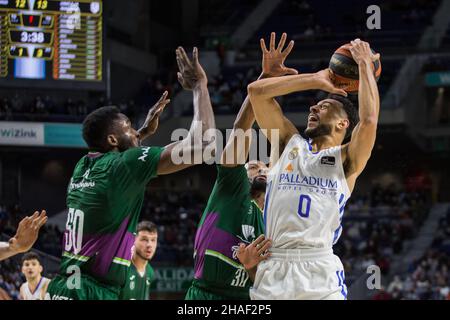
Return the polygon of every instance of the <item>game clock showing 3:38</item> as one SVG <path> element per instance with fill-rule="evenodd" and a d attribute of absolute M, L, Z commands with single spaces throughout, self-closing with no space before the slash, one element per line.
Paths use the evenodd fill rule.
<path fill-rule="evenodd" d="M 93 85 L 97 83 L 104 86 L 102 44 L 103 36 L 102 13 L 102 0 L 63 1 L 57 0 L 1 0 L 0 5 L 0 84 L 5 82 L 1 80 L 14 80 L 18 83 L 24 79 L 32 79 L 34 84 L 40 82 L 35 80 L 44 80 L 60 83 L 70 83 L 71 81 L 84 82 L 88 85 Z M 15 81 L 9 81 L 4 84 L 11 85 Z"/>

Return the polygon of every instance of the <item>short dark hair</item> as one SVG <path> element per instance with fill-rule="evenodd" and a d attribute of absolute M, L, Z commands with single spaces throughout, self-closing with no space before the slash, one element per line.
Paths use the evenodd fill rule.
<path fill-rule="evenodd" d="M 25 261 L 33 260 L 37 260 L 41 265 L 41 261 L 40 258 L 38 254 L 33 252 L 29 252 L 25 254 L 24 254 L 21 261 L 23 266 Z"/>
<path fill-rule="evenodd" d="M 141 231 L 147 231 L 151 233 L 157 233 L 157 227 L 153 222 L 149 221 L 142 221 L 138 224 L 137 229 L 137 233 L 139 233 Z"/>
<path fill-rule="evenodd" d="M 115 106 L 106 106 L 98 109 L 94 111 L 87 115 L 83 122 L 82 132 L 83 138 L 88 145 L 89 149 L 97 151 L 104 152 L 108 151 L 108 148 L 106 140 L 108 135 L 112 132 L 114 120 L 119 119 L 120 110 Z"/>
<path fill-rule="evenodd" d="M 343 139 L 346 139 L 351 135 L 353 130 L 358 122 L 359 122 L 359 118 L 358 111 L 355 106 L 353 102 L 348 98 L 337 94 L 329 94 L 326 99 L 333 99 L 338 101 L 343 104 L 343 108 L 347 115 L 349 122 L 349 126 L 346 131 L 345 138 Z"/>

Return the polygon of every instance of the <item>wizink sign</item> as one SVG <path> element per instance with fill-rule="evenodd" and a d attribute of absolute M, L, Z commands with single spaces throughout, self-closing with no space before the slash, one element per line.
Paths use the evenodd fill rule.
<path fill-rule="evenodd" d="M 86 144 L 82 138 L 82 131 L 81 124 L 45 123 L 21 122 L 0 121 L 0 145 L 33 146 L 59 147 L 80 148 L 85 148 Z"/>
<path fill-rule="evenodd" d="M 40 123 L 16 122 L 0 122 L 0 145 L 27 145 L 29 146 L 44 145 L 44 124 Z"/>

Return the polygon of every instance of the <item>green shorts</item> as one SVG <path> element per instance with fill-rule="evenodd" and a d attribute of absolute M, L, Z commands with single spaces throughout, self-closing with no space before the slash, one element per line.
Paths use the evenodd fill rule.
<path fill-rule="evenodd" d="M 120 290 L 115 287 L 105 285 L 91 277 L 86 275 L 81 275 L 80 278 L 79 285 L 70 280 L 66 277 L 59 275 L 49 282 L 46 299 L 53 300 L 118 300 Z M 70 288 L 74 286 L 79 288 Z"/>
<path fill-rule="evenodd" d="M 249 300 L 249 297 L 237 297 L 239 296 L 234 297 L 226 296 L 221 294 L 215 293 L 213 293 L 204 288 L 203 287 L 198 281 L 199 280 L 194 280 L 188 290 L 185 297 L 185 300 Z"/>

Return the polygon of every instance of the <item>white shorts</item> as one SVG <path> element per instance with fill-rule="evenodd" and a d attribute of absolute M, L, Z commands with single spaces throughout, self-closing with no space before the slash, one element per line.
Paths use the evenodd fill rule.
<path fill-rule="evenodd" d="M 345 278 L 343 266 L 339 258 L 333 254 L 332 249 L 279 249 L 271 248 L 272 256 L 258 264 L 254 285 L 250 290 L 250 296 L 252 300 L 346 300 L 347 296 L 347 288 L 344 282 Z"/>

